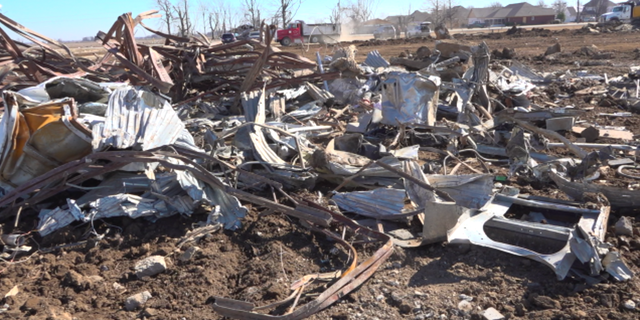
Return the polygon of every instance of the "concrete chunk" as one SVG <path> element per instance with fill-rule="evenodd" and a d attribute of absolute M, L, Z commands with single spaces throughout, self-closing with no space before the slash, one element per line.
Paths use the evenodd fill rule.
<path fill-rule="evenodd" d="M 506 318 L 499 312 L 494 308 L 491 307 L 482 312 L 482 315 L 483 319 L 490 320 L 502 320 Z"/>
<path fill-rule="evenodd" d="M 128 297 L 125 301 L 125 309 L 128 311 L 132 311 L 139 308 L 147 302 L 152 296 L 149 291 L 145 291 Z"/>
<path fill-rule="evenodd" d="M 471 53 L 471 46 L 452 41 L 436 41 L 435 50 L 441 51 L 441 57 L 447 59 L 445 58 L 450 58 L 456 56 L 456 54 L 462 52 L 466 52 Z"/>
<path fill-rule="evenodd" d="M 575 118 L 573 117 L 555 117 L 557 118 L 552 118 L 546 119 L 546 127 L 548 130 L 557 131 L 571 131 L 573 126 L 575 122 Z"/>
<path fill-rule="evenodd" d="M 544 55 L 545 56 L 547 56 L 556 53 L 561 52 L 561 45 L 558 43 L 557 43 L 553 45 L 549 47 L 548 47 Z"/>
<path fill-rule="evenodd" d="M 629 217 L 623 216 L 616 222 L 615 227 L 615 231 L 617 235 L 633 236 L 633 225 Z"/>
<path fill-rule="evenodd" d="M 151 256 L 140 261 L 136 264 L 134 268 L 136 275 L 139 279 L 145 277 L 153 276 L 163 272 L 166 270 L 166 264 L 165 260 L 163 256 Z"/>
<path fill-rule="evenodd" d="M 188 248 L 179 258 L 179 260 L 185 262 L 191 260 L 195 256 L 198 251 L 200 251 L 200 248 L 196 246 L 195 246 Z"/>

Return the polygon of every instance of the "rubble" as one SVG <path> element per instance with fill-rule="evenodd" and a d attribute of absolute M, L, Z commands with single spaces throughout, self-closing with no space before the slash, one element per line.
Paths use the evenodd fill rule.
<path fill-rule="evenodd" d="M 150 299 L 153 297 L 149 291 L 143 291 L 143 292 L 135 294 L 126 298 L 125 303 L 125 310 L 130 311 L 140 308 Z"/>
<path fill-rule="evenodd" d="M 633 227 L 632 223 L 629 218 L 630 217 L 623 216 L 616 222 L 615 227 L 616 234 L 619 235 L 633 236 Z"/>
<path fill-rule="evenodd" d="M 548 47 L 544 54 L 544 56 L 548 56 L 553 54 L 562 52 L 561 46 L 560 43 L 557 43 L 553 45 L 549 47 Z"/>
<path fill-rule="evenodd" d="M 0 44 L 8 64 L 1 82 L 4 108 L 0 126 L 0 219 L 32 226 L 31 232 L 49 243 L 65 230 L 83 225 L 87 231 L 82 243 L 114 241 L 114 229 L 129 228 L 112 224 L 140 220 L 161 225 L 166 217 L 207 217 L 189 226 L 176 243 L 177 250 L 131 253 L 138 260 L 133 269 L 138 282 L 168 276 L 166 256 L 174 254 L 179 266 L 202 260 L 197 242 L 224 228 L 228 234 L 242 231 L 248 217 L 280 213 L 318 237 L 308 243 L 314 248 L 325 239 L 331 248 L 320 248 L 331 264 L 292 280 L 281 259 L 278 280 L 289 296 L 271 295 L 265 302 L 250 295 L 265 289 L 255 282 L 238 295 L 229 290 L 215 291 L 207 302 L 220 316 L 241 319 L 301 319 L 325 309 L 366 282 L 394 252 L 394 247 L 415 248 L 446 241 L 451 244 L 482 246 L 534 261 L 550 268 L 558 280 L 570 278 L 589 283 L 630 280 L 636 274 L 606 236 L 611 210 L 638 208 L 637 136 L 616 119 L 633 118 L 638 111 L 637 69 L 616 78 L 579 71 L 543 74 L 518 61 L 515 49 L 490 50 L 488 44 L 455 42 L 446 28 L 436 28 L 437 40 L 432 48 L 423 46 L 400 57 L 385 57 L 375 49 L 363 55 L 355 45 L 338 46 L 327 57 L 316 52 L 315 62 L 272 45 L 275 26 L 261 25 L 264 42 L 249 39 L 217 45 L 205 38 L 168 35 L 148 27 L 142 21 L 157 16 L 156 12 L 146 12 L 135 18 L 130 14 L 120 16 L 108 33 L 100 32 L 97 38 L 107 51 L 99 60 L 79 59 L 65 45 L 26 29 L 0 14 L 0 23 L 38 45 L 30 49 L 8 38 Z M 9 260 L 29 252 L 53 252 L 66 247 L 36 248 L 22 238 L 25 233 L 3 234 L 4 259 Z M 104 280 L 101 276 L 86 277 L 74 269 L 63 273 L 66 284 L 81 292 Z M 165 39 L 164 45 L 137 44 L 134 29 L 143 28 Z M 550 297 L 533 293 L 529 304 L 542 309 L 560 309 L 564 306 Z M 468 293 L 462 294 L 456 310 L 465 316 L 482 308 Z M 126 298 L 125 310 L 140 309 L 151 297 L 149 290 Z M 633 221 L 624 215 L 614 226 L 617 236 L 634 237 Z M 589 45 L 573 53 L 592 59 L 609 59 L 613 55 Z M 405 315 L 414 309 L 400 290 L 390 297 Z M 543 54 L 554 60 L 563 53 L 558 41 Z M 505 319 L 499 311 L 490 307 L 480 314 L 487 319 Z M 260 260 L 260 246 L 247 244 L 244 249 Z M 543 185 L 555 197 L 528 194 Z M 617 112 L 593 111 L 608 102 Z M 386 286 L 401 287 L 399 280 L 385 280 Z M 113 287 L 119 294 L 127 289 L 115 281 Z M 513 26 L 507 33 L 514 36 L 523 32 Z M 511 310 L 524 315 L 523 304 Z M 222 243 L 219 252 L 230 251 Z"/>
<path fill-rule="evenodd" d="M 134 269 L 136 276 L 140 279 L 147 277 L 153 276 L 163 272 L 167 269 L 166 263 L 164 257 L 160 256 L 150 256 L 136 263 Z"/>
<path fill-rule="evenodd" d="M 493 309 L 492 307 L 487 309 L 482 312 L 482 317 L 486 320 L 502 320 L 506 318 L 499 312 L 494 308 Z"/>

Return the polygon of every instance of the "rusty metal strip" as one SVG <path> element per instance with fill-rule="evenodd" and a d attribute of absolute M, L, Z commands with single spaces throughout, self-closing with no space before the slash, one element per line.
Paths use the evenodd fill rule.
<path fill-rule="evenodd" d="M 40 39 L 57 46 L 65 50 L 71 59 L 75 61 L 75 57 L 70 49 L 65 45 L 57 41 L 35 32 L 21 25 L 5 16 L 0 13 L 0 23 L 1 23 L 11 30 L 19 34 L 29 40 L 47 49 L 50 53 L 63 59 L 66 59 L 55 50 L 51 48 L 46 44 L 36 39 Z"/>
<path fill-rule="evenodd" d="M 149 47 L 148 50 L 151 64 L 155 72 L 158 76 L 162 82 L 171 84 L 172 85 L 174 84 L 172 80 L 164 66 L 162 64 L 162 60 L 160 56 L 153 48 Z"/>

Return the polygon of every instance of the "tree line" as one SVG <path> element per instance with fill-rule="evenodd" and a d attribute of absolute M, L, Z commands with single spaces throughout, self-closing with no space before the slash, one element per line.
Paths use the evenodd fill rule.
<path fill-rule="evenodd" d="M 291 23 L 305 0 L 243 0 L 239 1 L 229 0 L 216 0 L 212 1 L 200 0 L 154 0 L 156 8 L 162 15 L 162 31 L 185 37 L 199 32 L 216 37 L 241 25 L 250 25 L 257 28 L 262 21 L 284 28 Z M 325 20 L 334 23 L 344 23 L 347 19 L 357 23 L 366 21 L 372 18 L 376 6 L 379 0 L 347 0 L 343 2 L 339 0 L 335 4 Z"/>

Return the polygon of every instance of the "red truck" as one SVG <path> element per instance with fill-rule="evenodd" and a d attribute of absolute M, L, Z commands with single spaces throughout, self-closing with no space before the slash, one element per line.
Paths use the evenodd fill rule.
<path fill-rule="evenodd" d="M 276 39 L 281 45 L 285 46 L 289 45 L 297 40 L 304 42 L 319 43 L 323 42 L 328 38 L 334 38 L 336 41 L 340 34 L 341 28 L 339 24 L 333 24 L 329 23 L 323 24 L 307 24 L 300 19 L 289 24 L 287 29 L 277 30 Z"/>

